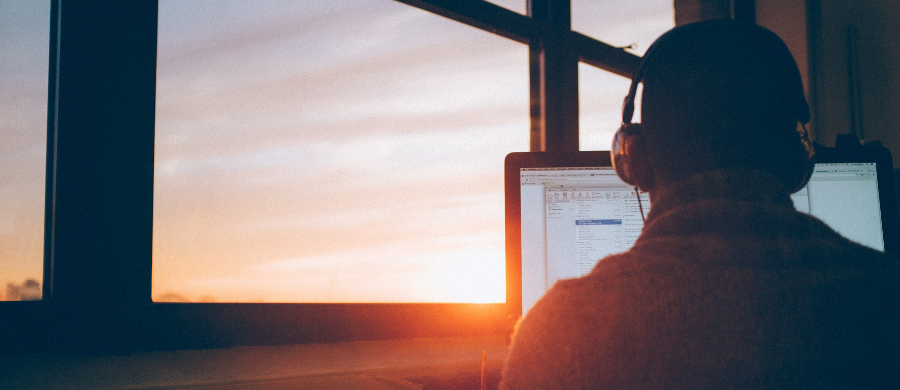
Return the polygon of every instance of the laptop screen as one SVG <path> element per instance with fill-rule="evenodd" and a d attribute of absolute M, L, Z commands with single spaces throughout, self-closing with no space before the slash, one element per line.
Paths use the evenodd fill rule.
<path fill-rule="evenodd" d="M 646 193 L 640 193 L 640 203 L 634 188 L 621 181 L 609 165 L 608 152 L 574 152 L 570 153 L 514 153 L 507 157 L 507 247 L 508 293 L 507 304 L 514 312 L 520 301 L 522 315 L 559 279 L 578 277 L 589 273 L 598 261 L 608 255 L 627 251 L 639 236 L 643 225 L 642 211 L 646 216 L 651 206 Z M 885 251 L 884 190 L 885 180 L 879 181 L 879 171 L 875 162 L 834 162 L 817 163 L 808 185 L 791 196 L 795 206 L 800 211 L 812 214 L 849 239 L 881 251 Z"/>

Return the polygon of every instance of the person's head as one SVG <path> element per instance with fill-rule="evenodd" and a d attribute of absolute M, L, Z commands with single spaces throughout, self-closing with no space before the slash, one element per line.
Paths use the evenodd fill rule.
<path fill-rule="evenodd" d="M 772 32 L 756 25 L 717 19 L 677 27 L 661 36 L 648 50 L 634 78 L 630 99 L 639 82 L 643 83 L 640 125 L 632 125 L 628 134 L 613 142 L 623 142 L 628 156 L 626 161 L 632 184 L 649 191 L 697 173 L 723 168 L 747 168 L 765 171 L 782 181 L 789 190 L 798 190 L 808 178 L 810 152 L 804 129 L 798 130 L 798 124 L 809 122 L 809 113 L 798 68 L 786 45 Z M 630 122 L 629 108 L 625 108 L 623 123 Z M 625 165 L 620 158 L 615 165 Z"/>

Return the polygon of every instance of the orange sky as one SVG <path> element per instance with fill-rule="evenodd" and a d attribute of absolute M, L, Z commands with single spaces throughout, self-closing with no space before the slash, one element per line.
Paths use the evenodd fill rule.
<path fill-rule="evenodd" d="M 41 281 L 43 271 L 43 246 L 44 184 L 46 149 L 46 122 L 50 1 L 20 1 L 0 0 L 0 300 L 5 299 L 6 283 L 22 284 L 27 277 Z"/>
<path fill-rule="evenodd" d="M 528 150 L 528 66 L 526 46 L 393 1 L 264 2 L 182 1 L 160 1 L 154 213 L 153 296 L 190 300 L 292 302 L 501 302 L 505 299 L 502 162 L 507 152 Z M 638 53 L 672 24 L 670 2 L 654 0 L 640 7 L 630 4 L 603 10 L 587 8 L 586 2 L 573 1 L 573 27 L 617 46 L 638 42 Z M 10 250 L 7 239 L 0 248 L 0 276 L 12 281 L 40 275 L 40 242 L 43 190 L 43 175 L 31 173 L 39 184 L 0 187 L 0 203 L 8 207 L 25 193 L 39 200 L 39 218 L 28 212 L 11 229 L 9 219 L 0 215 L 0 234 L 10 233 L 31 250 Z M 618 111 L 629 80 L 581 65 L 582 149 L 604 149 L 619 120 Z M 38 154 L 26 162 L 0 161 L 0 174 L 14 175 L 9 167 L 28 165 L 33 172 L 43 171 L 42 138 L 35 136 L 29 143 Z M 44 116 L 21 124 L 45 131 Z M 37 95 L 36 112 L 46 109 Z M 13 111 L 0 105 L 4 119 Z M 17 134 L 4 127 L 0 135 Z"/>

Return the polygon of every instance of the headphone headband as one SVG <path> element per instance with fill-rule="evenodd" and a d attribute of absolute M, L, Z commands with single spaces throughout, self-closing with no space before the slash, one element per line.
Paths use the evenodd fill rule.
<path fill-rule="evenodd" d="M 748 24 L 726 19 L 713 20 L 693 23 L 674 28 L 665 33 L 655 40 L 643 55 L 639 64 L 633 74 L 629 91 L 623 101 L 622 112 L 622 123 L 628 124 L 632 121 L 635 109 L 635 103 L 638 86 L 642 82 L 647 69 L 659 48 L 669 41 L 677 38 L 682 35 L 690 33 L 695 30 L 702 30 L 718 25 L 725 25 L 755 27 L 760 31 L 774 36 L 777 42 L 783 46 L 784 51 L 796 70 L 796 64 L 790 52 L 781 40 L 772 32 L 754 24 Z M 801 124 L 807 124 L 810 120 L 809 107 L 804 94 L 802 81 L 797 69 L 797 76 L 793 83 L 800 88 L 792 92 L 797 95 L 794 100 L 796 105 L 794 113 Z"/>
<path fill-rule="evenodd" d="M 782 40 L 772 32 L 756 25 L 722 19 L 694 23 L 677 27 L 660 36 L 647 50 L 633 74 L 631 85 L 622 105 L 622 124 L 613 138 L 610 157 L 616 173 L 624 182 L 643 189 L 652 188 L 655 174 L 652 170 L 635 169 L 632 155 L 645 147 L 646 143 L 640 124 L 632 123 L 638 86 L 643 80 L 655 57 L 659 57 L 660 47 L 672 46 L 669 42 L 688 34 L 697 34 L 700 40 L 712 37 L 712 41 L 696 42 L 695 50 L 702 50 L 705 43 L 710 49 L 725 48 L 720 64 L 728 66 L 728 61 L 745 61 L 745 59 L 727 58 L 736 53 L 748 53 L 753 61 L 758 59 L 753 57 L 758 52 L 761 67 L 735 68 L 733 72 L 747 72 L 751 79 L 759 70 L 765 78 L 776 77 L 771 85 L 755 92 L 763 94 L 759 97 L 765 100 L 764 94 L 771 93 L 787 96 L 786 105 L 791 115 L 802 124 L 809 122 L 810 115 L 799 70 L 789 50 Z M 796 158 L 790 161 L 804 162 L 801 166 L 791 162 L 786 163 L 783 175 L 779 173 L 779 178 L 791 192 L 796 192 L 806 185 L 813 171 L 812 159 L 814 151 L 809 141 L 805 126 L 799 133 Z M 716 61 L 718 53 L 709 53 L 704 59 Z M 690 49 L 686 48 L 684 60 L 696 52 L 690 53 Z M 732 43 L 732 48 L 723 46 Z M 686 66 L 696 65 L 692 62 Z M 715 42 L 718 37 L 724 38 Z M 776 79 L 783 76 L 787 79 Z"/>

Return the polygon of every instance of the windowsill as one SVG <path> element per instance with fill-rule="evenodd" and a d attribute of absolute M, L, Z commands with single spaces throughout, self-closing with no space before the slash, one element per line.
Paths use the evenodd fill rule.
<path fill-rule="evenodd" d="M 46 354 L 36 354 L 0 357 L 0 388 L 34 389 L 54 388 L 59 389 L 91 388 L 96 389 L 260 389 L 345 389 L 349 388 L 392 389 L 451 388 L 461 385 L 477 388 L 481 379 L 482 351 L 486 352 L 486 383 L 495 388 L 506 353 L 506 341 L 503 335 L 469 337 L 349 342 L 328 344 L 240 347 L 220 349 L 155 352 L 121 356 L 81 356 Z"/>

